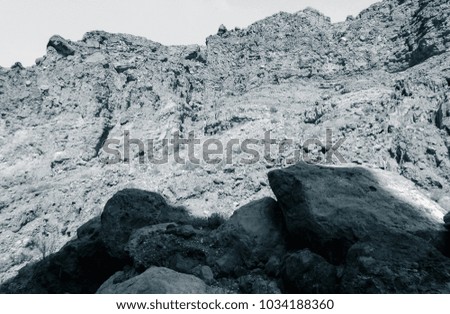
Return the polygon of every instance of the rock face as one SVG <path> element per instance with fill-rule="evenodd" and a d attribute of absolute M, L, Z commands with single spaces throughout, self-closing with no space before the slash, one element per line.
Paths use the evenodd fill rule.
<path fill-rule="evenodd" d="M 117 275 L 105 282 L 96 293 L 105 294 L 200 294 L 214 292 L 203 281 L 196 277 L 189 275 L 178 273 L 170 269 L 159 267 L 151 267 L 141 274 L 123 282 L 118 283 L 114 283 L 114 279 Z"/>
<path fill-rule="evenodd" d="M 179 222 L 186 221 L 188 216 L 187 212 L 181 208 L 175 208 L 168 205 L 165 199 L 158 194 L 150 192 L 134 189 L 126 189 L 115 194 L 106 204 L 103 212 L 101 216 L 101 236 L 111 256 L 119 258 L 125 257 L 125 247 L 133 231 L 145 226 L 154 224 L 172 222 Z"/>
<path fill-rule="evenodd" d="M 269 173 L 270 184 L 282 208 L 286 225 L 292 239 L 299 242 L 293 244 L 300 246 L 304 245 L 316 247 L 321 253 L 329 254 L 329 259 L 336 262 L 343 258 L 347 249 L 354 243 L 368 236 L 387 231 L 397 233 L 408 233 L 418 235 L 428 240 L 434 240 L 443 230 L 442 221 L 445 211 L 438 205 L 420 193 L 411 183 L 397 174 L 361 167 L 347 167 L 341 166 L 327 167 L 301 163 L 282 170 L 275 170 Z"/>
<path fill-rule="evenodd" d="M 98 237 L 88 251 L 98 248 L 103 259 L 118 257 L 138 274 L 153 266 L 165 267 L 202 277 L 210 285 L 221 285 L 233 292 L 285 291 L 282 271 L 286 256 L 307 249 L 339 268 L 345 264 L 348 251 L 369 233 L 387 229 L 428 240 L 443 252 L 449 247 L 442 214 L 424 195 L 446 206 L 450 191 L 450 162 L 449 111 L 450 61 L 448 24 L 450 11 L 448 1 L 386 0 L 373 5 L 345 22 L 332 24 L 327 17 L 312 9 L 291 13 L 279 13 L 241 29 L 220 27 L 218 33 L 207 38 L 206 46 L 166 46 L 138 36 L 92 31 L 76 42 L 55 35 L 49 41 L 46 54 L 28 68 L 19 63 L 0 69 L 0 284 L 12 278 L 27 264 L 52 260 L 51 253 L 70 252 L 61 249 L 75 237 L 79 228 L 104 211 Z M 267 180 L 267 169 L 279 169 L 301 161 L 340 163 L 349 163 L 348 170 L 319 169 L 326 178 L 337 172 L 332 186 L 311 172 L 307 182 L 287 170 L 285 180 L 292 183 L 293 199 L 306 192 L 311 216 L 302 221 L 290 211 L 299 206 L 288 197 L 279 196 L 277 204 L 267 199 L 251 205 L 227 222 L 218 217 L 230 218 L 242 205 L 273 196 Z M 222 143 L 227 151 L 218 163 L 206 162 L 198 145 L 193 154 L 203 162 L 177 162 L 178 157 L 186 160 L 192 154 L 185 145 L 175 145 L 171 140 L 176 134 L 187 140 L 191 132 L 203 143 L 212 137 Z M 69 286 L 47 287 L 58 278 L 59 266 L 46 268 L 52 275 L 41 291 L 93 291 L 98 283 L 119 269 L 110 269 L 88 286 L 80 289 L 78 279 L 72 278 Z M 249 163 L 243 142 L 255 138 L 259 157 Z M 184 207 L 195 219 L 187 218 L 169 203 Z M 268 153 L 265 148 L 267 132 L 275 142 Z M 370 171 L 370 177 L 355 164 L 389 172 Z M 167 247 L 171 254 L 157 250 L 155 239 Z M 305 289 L 294 280 L 288 283 L 288 289 Z M 349 213 L 350 206 L 357 207 L 355 216 Z M 149 250 L 140 250 L 141 240 Z M 375 211 L 377 204 L 387 212 Z M 298 179 L 307 188 L 296 186 Z"/>

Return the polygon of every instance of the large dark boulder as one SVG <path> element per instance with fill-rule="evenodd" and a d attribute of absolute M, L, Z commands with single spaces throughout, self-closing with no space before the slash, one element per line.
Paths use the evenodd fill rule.
<path fill-rule="evenodd" d="M 133 231 L 149 225 L 172 222 L 185 222 L 189 220 L 189 215 L 183 208 L 173 207 L 168 204 L 163 197 L 156 193 L 135 189 L 125 189 L 116 193 L 105 205 L 101 218 L 101 236 L 109 253 L 114 257 L 123 258 L 128 256 L 125 251 L 125 247 Z"/>
<path fill-rule="evenodd" d="M 276 170 L 269 173 L 270 185 L 277 198 L 284 215 L 286 226 L 289 233 L 291 244 L 300 247 L 308 247 L 335 263 L 341 262 L 350 246 L 366 236 L 379 234 L 381 232 L 406 233 L 415 234 L 431 242 L 436 241 L 445 230 L 442 223 L 444 211 L 439 205 L 426 197 L 409 181 L 394 173 L 362 167 L 324 166 L 300 163 L 294 166 L 281 170 Z"/>

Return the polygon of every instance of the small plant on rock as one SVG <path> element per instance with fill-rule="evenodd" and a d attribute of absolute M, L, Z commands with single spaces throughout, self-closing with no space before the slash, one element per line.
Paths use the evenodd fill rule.
<path fill-rule="evenodd" d="M 34 242 L 36 247 L 39 251 L 41 253 L 42 259 L 44 259 L 51 254 L 55 252 L 56 248 L 56 237 L 55 233 L 51 233 L 46 231 L 42 231 L 37 235 L 35 240 Z"/>

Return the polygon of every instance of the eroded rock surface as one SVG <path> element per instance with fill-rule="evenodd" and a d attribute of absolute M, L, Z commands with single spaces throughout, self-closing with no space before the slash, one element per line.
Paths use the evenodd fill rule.
<path fill-rule="evenodd" d="M 168 223 L 173 227 L 150 231 L 163 243 L 173 243 L 174 256 L 183 256 L 192 249 L 202 253 L 184 263 L 177 257 L 169 266 L 204 278 L 208 285 L 219 284 L 233 291 L 286 291 L 280 276 L 285 255 L 308 249 L 338 267 L 345 262 L 348 249 L 362 241 L 364 235 L 385 228 L 418 236 L 448 255 L 448 221 L 432 201 L 437 201 L 447 212 L 450 193 L 450 173 L 449 100 L 450 72 L 448 20 L 450 11 L 448 1 L 385 0 L 340 23 L 334 23 L 317 11 L 308 9 L 295 13 L 279 13 L 241 29 L 219 28 L 218 34 L 208 37 L 205 46 L 165 46 L 142 37 L 98 31 L 88 32 L 79 42 L 54 36 L 49 40 L 46 54 L 30 68 L 17 63 L 0 69 L 0 284 L 14 277 L 25 265 L 38 262 L 47 263 L 64 251 L 63 246 L 73 247 L 80 227 L 103 212 L 105 223 L 93 247 L 100 244 L 103 257 L 118 256 L 138 273 L 164 258 L 139 249 L 138 238 L 154 248 L 149 231 L 155 224 Z M 312 162 L 337 164 L 346 161 L 350 172 L 361 173 L 354 165 L 385 170 L 391 173 L 367 170 L 377 178 L 362 177 L 357 181 L 342 173 L 327 184 L 314 175 L 306 193 L 319 197 L 311 202 L 315 215 L 305 224 L 297 219 L 287 220 L 286 204 L 295 209 L 297 205 L 280 196 L 277 204 L 264 198 L 273 196 L 267 178 L 267 169 L 279 169 L 305 159 Z M 239 145 L 231 146 L 232 158 L 215 163 L 175 162 L 175 151 L 185 160 L 191 154 L 186 147 L 170 147 L 167 161 L 155 162 L 163 153 L 162 141 L 172 139 L 175 133 L 187 139 L 190 131 L 203 141 L 213 137 L 224 144 L 236 140 L 257 139 L 259 156 L 253 163 L 244 163 L 250 156 Z M 169 217 L 163 220 L 146 214 L 160 211 L 156 194 L 150 200 L 140 196 L 152 193 L 141 192 L 115 199 L 118 203 L 104 211 L 105 205 L 112 196 L 126 188 L 153 191 L 172 204 L 161 208 L 186 208 L 189 215 L 205 218 L 214 214 L 228 218 L 244 204 L 263 199 L 257 205 L 271 210 L 259 210 L 253 202 L 247 214 L 237 214 L 229 225 L 220 219 L 200 222 Z M 91 291 L 102 277 L 86 288 L 44 286 L 41 291 Z M 264 147 L 266 131 L 275 142 L 269 155 Z M 102 148 L 109 138 L 120 141 L 112 152 Z M 287 226 L 279 225 L 275 207 L 281 207 Z M 315 193 L 311 187 L 326 191 L 315 184 L 323 184 L 333 195 Z M 123 226 L 108 213 L 113 209 L 125 220 Z M 341 210 L 351 222 L 362 223 L 361 227 L 346 223 L 338 214 Z M 375 212 L 375 203 L 398 214 Z M 260 225 L 251 225 L 247 217 L 259 217 Z M 149 154 L 148 139 L 154 139 L 154 154 Z M 43 272 L 58 273 L 60 268 L 43 267 Z M 275 236 L 270 239 L 262 226 L 266 224 Z M 358 207 L 354 216 L 349 214 L 347 206 Z M 269 253 L 275 242 L 284 237 L 277 249 Z M 279 148 L 291 140 L 296 142 L 284 149 Z M 194 151 L 199 159 L 203 155 L 199 147 Z M 133 214 L 130 218 L 125 215 L 127 205 Z M 324 169 L 324 176 L 339 170 Z M 125 149 L 125 141 L 131 141 L 130 150 Z M 290 186 L 292 191 L 303 190 L 297 186 Z M 393 174 L 398 174 L 415 185 L 403 180 Z M 242 236 L 231 235 L 237 229 Z"/>

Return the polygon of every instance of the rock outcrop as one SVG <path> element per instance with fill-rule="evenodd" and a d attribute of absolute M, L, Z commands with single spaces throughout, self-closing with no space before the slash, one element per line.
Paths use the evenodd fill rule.
<path fill-rule="evenodd" d="M 291 273 L 297 262 L 305 272 L 305 281 L 313 282 L 320 273 L 338 274 L 313 291 L 351 291 L 350 285 L 363 291 L 402 291 L 386 282 L 387 275 L 382 273 L 373 290 L 362 288 L 365 271 L 359 266 L 354 283 L 341 276 L 346 264 L 358 265 L 359 248 L 377 247 L 388 255 L 389 241 L 374 245 L 371 236 L 387 232 L 389 240 L 398 236 L 408 240 L 404 253 L 420 243 L 437 260 L 435 266 L 446 260 L 438 254 L 449 255 L 448 217 L 450 190 L 450 163 L 449 110 L 450 62 L 448 23 L 450 10 L 447 0 L 385 0 L 338 24 L 311 8 L 295 13 L 278 13 L 242 29 L 220 27 L 218 33 L 207 38 L 206 45 L 166 46 L 141 37 L 97 31 L 87 32 L 79 42 L 53 36 L 49 41 L 46 54 L 29 68 L 17 63 L 9 68 L 0 66 L 0 281 L 8 291 L 95 292 L 104 280 L 124 268 L 124 277 L 138 275 L 153 265 L 199 277 L 209 286 L 223 287 L 232 292 L 306 292 L 301 273 Z M 187 141 L 192 133 L 202 143 L 213 138 L 223 144 L 224 152 L 207 161 L 200 144 L 193 151 L 172 141 L 176 135 Z M 412 285 L 423 278 L 424 286 L 413 291 L 444 291 L 445 283 L 420 277 L 409 281 Z M 347 163 L 343 169 L 303 166 L 280 170 L 302 160 L 332 164 Z M 99 261 L 112 259 L 112 267 L 102 272 L 91 259 L 94 254 Z M 85 265 L 101 273 L 85 286 L 81 282 L 90 276 Z M 376 262 L 394 270 L 397 264 L 375 255 Z M 258 156 L 249 162 L 248 140 L 253 141 Z M 85 225 L 97 216 L 96 229 Z M 270 175 L 273 192 L 266 177 L 269 170 L 277 170 Z M 313 268 L 309 261 L 317 261 L 321 267 Z M 95 238 L 84 237 L 95 229 Z M 412 259 L 405 264 L 417 269 Z M 58 281 L 60 270 L 66 281 Z M 446 274 L 430 272 L 431 277 Z"/>
<path fill-rule="evenodd" d="M 450 229 L 450 210 L 444 217 L 445 227 L 448 229 Z"/>

